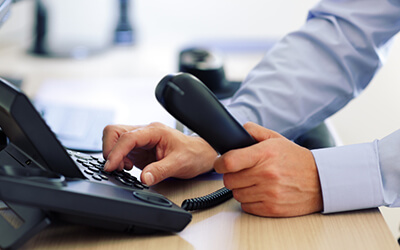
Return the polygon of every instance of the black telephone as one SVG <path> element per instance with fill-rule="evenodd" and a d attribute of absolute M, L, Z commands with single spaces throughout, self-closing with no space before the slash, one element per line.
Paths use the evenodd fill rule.
<path fill-rule="evenodd" d="M 62 221 L 133 233 L 150 233 L 159 231 L 176 232 L 182 231 L 191 220 L 192 216 L 188 211 L 207 208 L 223 202 L 232 197 L 231 191 L 225 188 L 203 197 L 185 200 L 180 208 L 166 198 L 150 189 L 127 172 L 118 172 L 108 173 L 101 170 L 105 160 L 93 156 L 64 149 L 25 95 L 18 89 L 0 77 L 0 133 L 3 133 L 3 148 L 0 152 L 0 201 L 4 202 L 24 223 L 20 226 L 14 227 L 0 213 L 0 249 L 17 248 L 54 221 Z M 248 146 L 256 142 L 227 111 L 212 92 L 199 80 L 190 74 L 181 73 L 174 75 L 168 75 L 161 80 L 156 89 L 156 98 L 173 116 L 205 139 L 221 154 L 231 149 Z"/>
<path fill-rule="evenodd" d="M 17 248 L 31 237 L 54 221 L 63 221 L 133 233 L 148 233 L 160 231 L 175 232 L 182 231 L 191 220 L 192 215 L 188 212 L 152 190 L 125 171 L 108 173 L 102 170 L 103 159 L 77 152 L 65 150 L 27 98 L 21 91 L 0 77 L 0 129 L 8 139 L 2 141 L 7 143 L 0 152 L 0 200 L 24 222 L 21 226 L 13 227 L 0 213 L 0 249 Z"/>
<path fill-rule="evenodd" d="M 232 97 L 239 88 L 241 86 L 241 82 L 237 81 L 232 81 L 226 78 L 225 71 L 223 65 L 223 60 L 221 55 L 215 51 L 199 47 L 192 47 L 184 49 L 180 52 L 179 57 L 179 71 L 184 73 L 188 73 L 194 76 L 199 79 L 202 83 L 206 85 L 209 90 L 220 100 L 226 99 Z"/>
<path fill-rule="evenodd" d="M 222 154 L 230 150 L 249 146 L 255 144 L 256 142 L 225 108 L 211 90 L 196 77 L 188 73 L 179 73 L 165 76 L 156 87 L 156 98 L 165 109 L 173 116 L 183 124 L 207 141 L 218 153 Z M 232 192 L 225 187 L 211 194 L 203 197 L 185 200 L 181 206 L 188 210 L 193 210 L 216 205 L 232 197 Z"/>

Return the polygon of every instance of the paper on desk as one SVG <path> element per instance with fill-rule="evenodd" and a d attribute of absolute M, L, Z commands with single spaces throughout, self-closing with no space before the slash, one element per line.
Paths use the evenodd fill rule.
<path fill-rule="evenodd" d="M 147 124 L 156 121 L 161 122 L 172 127 L 176 126 L 175 119 L 165 111 L 157 101 L 154 94 L 154 90 L 159 80 L 152 78 L 136 78 L 134 79 L 98 79 L 64 80 L 51 80 L 44 82 L 35 97 L 34 101 L 35 105 L 43 115 L 46 121 L 50 127 L 56 134 L 64 146 L 75 149 L 94 151 L 101 150 L 101 137 L 104 126 L 108 124 L 125 124 L 138 125 Z"/>

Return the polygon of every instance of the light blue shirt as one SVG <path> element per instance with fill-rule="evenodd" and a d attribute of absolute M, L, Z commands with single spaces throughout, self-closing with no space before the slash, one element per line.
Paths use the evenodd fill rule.
<path fill-rule="evenodd" d="M 245 80 L 242 88 L 237 92 L 228 106 L 228 110 L 242 123 L 252 121 L 279 132 L 290 139 L 294 139 L 319 124 L 344 106 L 361 92 L 369 83 L 383 63 L 393 36 L 400 31 L 400 0 L 326 0 L 320 2 L 311 10 L 304 26 L 297 31 L 287 35 L 272 48 L 249 74 Z M 368 143 L 316 150 L 312 151 L 317 165 L 321 184 L 325 213 L 376 207 L 381 205 L 400 206 L 400 130 L 380 140 Z"/>

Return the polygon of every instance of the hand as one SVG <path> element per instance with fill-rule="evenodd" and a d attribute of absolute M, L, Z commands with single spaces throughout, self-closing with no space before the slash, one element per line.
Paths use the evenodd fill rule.
<path fill-rule="evenodd" d="M 103 132 L 103 156 L 107 160 L 104 169 L 109 172 L 116 170 L 131 169 L 135 166 L 143 170 L 141 174 L 141 178 L 142 182 L 148 185 L 153 185 L 169 177 L 186 178 L 192 178 L 200 174 L 210 171 L 217 154 L 215 150 L 205 141 L 201 138 L 196 136 L 188 136 L 178 131 L 160 123 L 153 123 L 145 126 L 108 125 Z"/>
<path fill-rule="evenodd" d="M 246 148 L 229 151 L 215 161 L 214 167 L 217 172 L 223 174 L 224 184 L 228 189 L 232 190 L 234 198 L 241 203 L 242 209 L 246 212 L 257 215 L 272 217 L 287 217 L 303 215 L 323 210 L 322 209 L 322 198 L 320 184 L 316 166 L 312 153 L 307 149 L 299 146 L 275 132 L 262 127 L 253 123 L 248 123 L 243 126 L 258 143 Z"/>

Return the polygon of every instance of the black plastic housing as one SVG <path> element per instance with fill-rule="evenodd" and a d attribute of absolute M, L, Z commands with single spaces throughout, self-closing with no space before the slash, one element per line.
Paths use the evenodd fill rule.
<path fill-rule="evenodd" d="M 207 141 L 215 150 L 221 154 L 233 149 L 246 147 L 252 145 L 256 142 L 241 125 L 226 109 L 212 92 L 198 79 L 192 75 L 187 73 L 179 73 L 165 76 L 159 83 L 156 88 L 155 94 L 157 99 L 164 108 L 179 121 Z"/>

